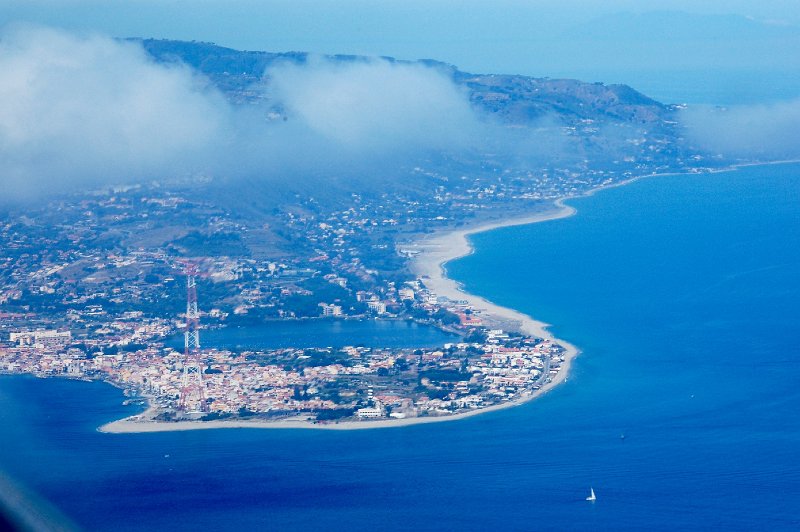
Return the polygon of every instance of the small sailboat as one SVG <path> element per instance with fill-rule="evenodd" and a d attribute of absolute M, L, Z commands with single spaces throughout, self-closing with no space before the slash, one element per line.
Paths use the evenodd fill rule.
<path fill-rule="evenodd" d="M 586 498 L 587 501 L 594 501 L 596 500 L 596 496 L 594 491 L 593 488 L 590 488 L 590 495 L 587 497 Z"/>

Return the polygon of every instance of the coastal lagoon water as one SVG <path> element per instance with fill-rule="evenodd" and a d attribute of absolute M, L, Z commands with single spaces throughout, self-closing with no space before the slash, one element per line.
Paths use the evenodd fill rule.
<path fill-rule="evenodd" d="M 459 336 L 444 332 L 437 328 L 409 321 L 397 320 L 306 319 L 287 321 L 269 321 L 245 327 L 228 327 L 201 331 L 201 344 L 206 347 L 234 349 L 272 349 L 292 347 L 329 347 L 360 346 L 394 348 L 431 347 L 458 340 Z M 177 349 L 183 349 L 184 339 L 181 334 L 169 340 L 168 344 Z"/>
<path fill-rule="evenodd" d="M 107 385 L 28 377 L 0 377 L 0 467 L 51 500 L 85 528 L 111 530 L 156 529 L 449 530 L 666 530 L 683 529 L 796 530 L 800 525 L 800 248 L 800 165 L 780 165 L 709 175 L 656 177 L 570 202 L 579 212 L 571 218 L 475 235 L 476 253 L 449 265 L 447 270 L 470 290 L 554 324 L 552 331 L 582 348 L 567 382 L 540 399 L 518 407 L 458 421 L 371 431 L 255 430 L 238 429 L 152 434 L 100 434 L 94 428 L 136 410 L 121 405 L 121 393 Z M 595 503 L 584 501 L 591 486 L 598 495 Z"/>

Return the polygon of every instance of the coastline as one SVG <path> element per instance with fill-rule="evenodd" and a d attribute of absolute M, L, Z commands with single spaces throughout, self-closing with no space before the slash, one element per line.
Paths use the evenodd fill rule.
<path fill-rule="evenodd" d="M 601 191 L 626 185 L 644 178 L 691 174 L 693 172 L 665 172 L 636 176 L 620 182 L 600 186 L 584 193 L 557 199 L 553 203 L 554 209 L 530 215 L 511 218 L 455 230 L 444 230 L 425 237 L 413 244 L 420 252 L 412 261 L 411 269 L 434 294 L 456 301 L 466 301 L 484 317 L 497 318 L 506 324 L 511 323 L 520 332 L 553 341 L 564 348 L 564 360 L 558 373 L 541 388 L 516 400 L 453 415 L 372 421 L 355 421 L 323 423 L 300 420 L 272 421 L 260 420 L 238 420 L 159 422 L 147 418 L 155 410 L 149 397 L 148 408 L 143 413 L 106 424 L 96 430 L 107 433 L 133 433 L 235 428 L 337 430 L 357 430 L 401 427 L 419 424 L 453 421 L 523 404 L 539 397 L 567 379 L 572 363 L 580 352 L 578 347 L 554 336 L 547 329 L 549 325 L 519 311 L 498 305 L 480 296 L 464 291 L 461 284 L 447 277 L 446 264 L 473 253 L 474 249 L 468 236 L 506 227 L 531 224 L 569 217 L 577 213 L 577 209 L 564 203 L 571 199 L 590 196 Z M 766 162 L 736 164 L 717 169 L 705 169 L 709 173 L 733 171 L 743 167 L 800 163 L 800 159 Z"/>
<path fill-rule="evenodd" d="M 98 432 L 113 434 L 170 432 L 179 431 L 213 429 L 295 429 L 318 430 L 359 430 L 404 427 L 414 425 L 459 420 L 493 411 L 500 410 L 524 404 L 548 390 L 557 383 L 555 379 L 535 392 L 520 399 L 453 415 L 396 419 L 387 419 L 375 421 L 315 422 L 303 420 L 270 421 L 264 420 L 227 420 L 163 422 L 137 419 L 151 411 L 153 407 L 149 407 L 145 413 L 105 424 L 98 428 Z"/>
<path fill-rule="evenodd" d="M 149 418 L 155 409 L 149 396 L 146 412 L 105 424 L 98 428 L 99 432 L 119 434 L 124 433 L 143 433 L 214 429 L 253 428 L 266 429 L 358 430 L 401 427 L 419 424 L 453 421 L 524 404 L 546 393 L 566 379 L 573 360 L 580 352 L 577 347 L 565 341 L 554 337 L 547 329 L 548 325 L 516 310 L 498 305 L 482 297 L 464 291 L 460 284 L 446 276 L 446 263 L 473 253 L 474 249 L 468 239 L 469 235 L 517 225 L 524 225 L 569 217 L 577 212 L 576 208 L 563 204 L 568 198 L 560 198 L 553 203 L 556 209 L 536 214 L 492 222 L 470 228 L 442 231 L 416 243 L 422 252 L 412 260 L 412 271 L 422 278 L 427 288 L 438 295 L 456 301 L 466 301 L 484 316 L 515 324 L 514 328 L 526 334 L 553 341 L 564 348 L 564 360 L 558 373 L 542 387 L 535 391 L 515 400 L 452 415 L 371 421 L 352 421 L 324 423 L 301 420 L 272 421 L 262 420 L 230 420 L 159 422 Z"/>
<path fill-rule="evenodd" d="M 537 223 L 569 217 L 578 212 L 575 208 L 564 204 L 567 198 L 554 201 L 556 210 L 489 223 L 469 228 L 437 233 L 417 243 L 416 247 L 420 250 L 420 254 L 413 259 L 412 270 L 423 282 L 429 290 L 439 296 L 443 296 L 453 301 L 465 301 L 486 316 L 498 317 L 518 324 L 518 331 L 545 339 L 557 341 L 546 329 L 549 325 L 513 309 L 497 305 L 482 297 L 466 292 L 461 284 L 447 277 L 446 263 L 473 254 L 474 249 L 469 240 L 470 235 L 491 231 L 500 228 Z M 558 340 L 566 349 L 567 343 Z"/>

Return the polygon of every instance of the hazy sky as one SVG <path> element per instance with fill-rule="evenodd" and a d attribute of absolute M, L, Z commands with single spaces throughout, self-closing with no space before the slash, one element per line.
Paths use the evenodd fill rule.
<path fill-rule="evenodd" d="M 797 0 L 556 0 L 330 0 L 5 0 L 0 11 L 0 24 L 22 20 L 75 30 L 96 30 L 118 37 L 135 36 L 209 41 L 239 49 L 389 55 L 406 59 L 433 58 L 452 63 L 467 71 L 577 77 L 590 81 L 626 82 L 667 100 L 714 100 L 719 87 L 742 85 L 730 99 L 783 99 L 800 95 L 800 82 L 795 74 L 800 68 L 800 7 Z M 755 79 L 751 74 L 754 70 L 762 74 Z M 708 77 L 710 69 L 719 75 Z"/>
<path fill-rule="evenodd" d="M 318 57 L 303 65 L 277 64 L 268 69 L 269 85 L 255 84 L 250 90 L 267 91 L 269 100 L 284 110 L 284 118 L 270 115 L 262 106 L 233 106 L 215 89 L 206 85 L 190 68 L 155 63 L 138 44 L 98 35 L 87 36 L 42 26 L 18 25 L 0 32 L 0 187 L 6 196 L 34 197 L 41 192 L 109 182 L 125 182 L 201 174 L 233 178 L 256 178 L 274 182 L 304 176 L 354 174 L 379 179 L 399 164 L 411 165 L 424 154 L 468 150 L 491 141 L 511 150 L 514 133 L 487 121 L 470 105 L 468 96 L 445 71 L 420 64 L 394 63 L 378 58 L 362 62 L 337 63 Z"/>
<path fill-rule="evenodd" d="M 795 12 L 776 2 L 764 2 L 752 19 L 744 4 L 726 2 L 727 14 L 702 13 L 690 5 L 668 4 L 688 11 L 639 11 L 634 3 L 615 2 L 603 9 L 565 0 L 559 4 L 483 3 L 362 2 L 343 0 L 335 4 L 300 0 L 265 4 L 241 0 L 184 2 L 164 0 L 84 2 L 13 3 L 0 14 L 0 135 L 0 184 L 4 194 L 32 195 L 67 187 L 201 173 L 280 180 L 286 176 L 352 174 L 382 178 L 386 170 L 428 154 L 481 148 L 534 159 L 564 153 L 558 125 L 547 120 L 523 132 L 501 127 L 470 106 L 466 93 L 439 70 L 420 64 L 397 64 L 378 59 L 342 65 L 320 58 L 302 67 L 278 65 L 266 73 L 270 83 L 253 88 L 268 91 L 269 100 L 283 107 L 292 119 L 269 119 L 254 106 L 233 106 L 188 68 L 154 63 L 139 45 L 111 37 L 138 36 L 210 41 L 237 48 L 438 58 L 469 71 L 576 77 L 588 81 L 625 82 L 665 102 L 696 101 L 747 103 L 725 111 L 702 105 L 690 105 L 683 118 L 689 135 L 716 153 L 797 157 L 800 102 L 798 83 L 800 39 Z"/>

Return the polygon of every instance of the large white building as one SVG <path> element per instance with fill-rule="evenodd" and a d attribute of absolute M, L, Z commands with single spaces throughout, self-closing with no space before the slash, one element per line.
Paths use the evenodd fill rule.
<path fill-rule="evenodd" d="M 321 307 L 323 316 L 342 316 L 342 307 L 334 304 L 330 304 L 320 303 L 319 306 Z"/>
<path fill-rule="evenodd" d="M 358 409 L 356 413 L 357 417 L 362 418 L 378 418 L 383 417 L 384 413 L 382 408 L 378 407 L 367 407 Z"/>
<path fill-rule="evenodd" d="M 20 347 L 24 347 L 29 346 L 38 348 L 55 347 L 60 347 L 69 344 L 71 340 L 71 331 L 45 330 L 40 330 L 38 331 L 26 331 L 14 333 L 10 333 L 10 342 L 15 343 Z"/>
<path fill-rule="evenodd" d="M 414 291 L 411 288 L 405 287 L 398 290 L 398 294 L 400 299 L 404 301 L 407 300 L 411 300 L 413 301 L 415 297 Z"/>
<path fill-rule="evenodd" d="M 382 314 L 386 313 L 386 306 L 384 302 L 378 301 L 370 301 L 367 303 L 369 309 L 377 314 Z"/>

